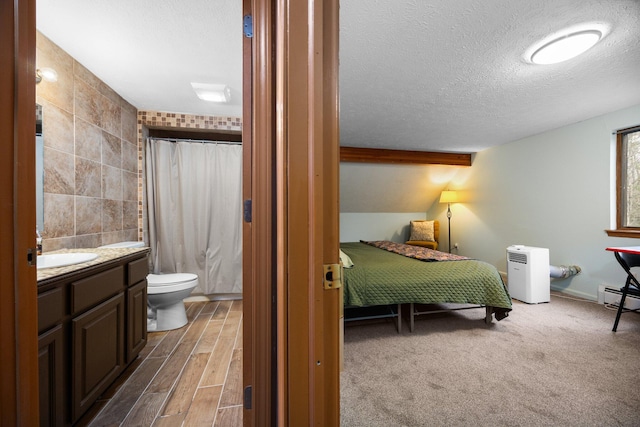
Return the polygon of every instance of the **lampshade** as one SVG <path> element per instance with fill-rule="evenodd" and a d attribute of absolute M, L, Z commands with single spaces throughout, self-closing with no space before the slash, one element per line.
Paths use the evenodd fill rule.
<path fill-rule="evenodd" d="M 456 191 L 444 190 L 446 191 L 442 191 L 441 196 L 439 202 L 442 203 L 454 203 L 458 201 L 458 196 Z"/>

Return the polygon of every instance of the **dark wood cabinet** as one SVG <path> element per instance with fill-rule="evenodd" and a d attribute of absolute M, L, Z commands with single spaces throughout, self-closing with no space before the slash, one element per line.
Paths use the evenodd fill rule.
<path fill-rule="evenodd" d="M 148 274 L 148 261 L 146 257 L 135 261 L 129 262 L 127 266 L 127 278 L 128 282 L 127 297 L 127 312 L 128 318 L 126 336 L 127 336 L 126 349 L 126 362 L 131 363 L 145 346 L 147 341 L 147 282 L 146 278 Z"/>
<path fill-rule="evenodd" d="M 126 363 L 131 363 L 145 346 L 147 341 L 147 283 L 146 279 L 127 289 L 127 305 L 128 317 L 127 328 Z"/>
<path fill-rule="evenodd" d="M 64 410 L 64 397 L 66 394 L 63 378 L 64 364 L 64 357 L 63 348 L 64 344 L 63 329 L 63 325 L 58 325 L 44 333 L 40 334 L 38 342 L 39 350 L 38 354 L 39 372 L 39 391 L 40 425 L 43 427 L 63 425 L 65 417 Z"/>
<path fill-rule="evenodd" d="M 147 251 L 66 274 L 38 283 L 40 410 L 42 426 L 69 426 L 77 422 L 99 397 L 137 356 L 147 343 Z"/>
<path fill-rule="evenodd" d="M 72 320 L 72 367 L 71 371 L 72 385 L 72 421 L 77 421 L 80 417 L 119 375 L 123 371 L 125 362 L 124 353 L 125 314 L 124 293 L 119 294 Z"/>

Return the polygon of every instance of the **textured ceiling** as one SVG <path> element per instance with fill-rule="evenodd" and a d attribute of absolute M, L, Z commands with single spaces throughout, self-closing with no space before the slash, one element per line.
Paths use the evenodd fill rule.
<path fill-rule="evenodd" d="M 474 152 L 640 103 L 640 0 L 520 0 L 516 1 L 448 0 L 384 0 L 370 1 L 342 0 L 341 5 L 340 50 L 341 145 L 351 146 L 444 151 Z M 242 23 L 241 0 L 135 1 L 37 0 L 37 28 L 139 109 L 217 115 L 241 116 L 241 69 Z M 524 52 L 535 43 L 557 31 L 591 22 L 601 23 L 609 29 L 604 39 L 587 53 L 561 64 L 534 67 L 523 59 Z M 198 100 L 190 86 L 190 82 L 225 83 L 232 88 L 232 103 L 223 106 Z"/>

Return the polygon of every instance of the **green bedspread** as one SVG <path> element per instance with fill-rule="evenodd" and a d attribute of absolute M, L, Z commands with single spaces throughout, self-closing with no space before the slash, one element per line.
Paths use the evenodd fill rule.
<path fill-rule="evenodd" d="M 364 306 L 409 303 L 431 304 L 436 303 L 467 303 L 495 307 L 496 319 L 504 318 L 511 309 L 511 299 L 496 268 L 488 263 L 476 260 L 437 261 L 433 262 L 419 261 L 359 242 L 340 244 L 341 249 L 350 257 L 354 264 L 354 268 L 344 269 L 344 306 Z"/>

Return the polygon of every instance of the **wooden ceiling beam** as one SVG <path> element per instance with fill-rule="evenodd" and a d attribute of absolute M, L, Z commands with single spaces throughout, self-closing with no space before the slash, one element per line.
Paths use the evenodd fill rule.
<path fill-rule="evenodd" d="M 376 163 L 411 164 L 433 164 L 457 166 L 471 166 L 471 153 L 456 153 L 436 152 L 397 150 L 370 148 L 350 147 L 340 147 L 340 162 Z"/>

